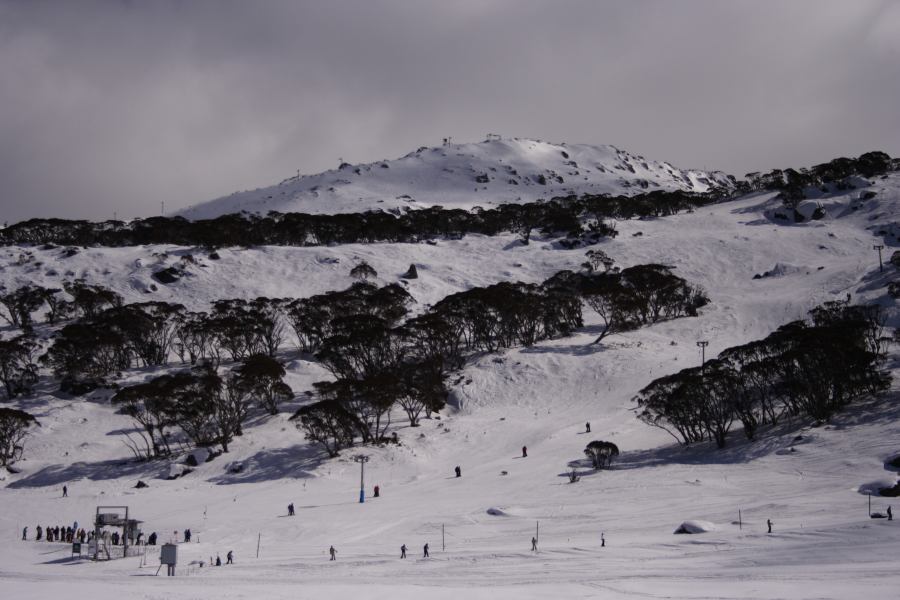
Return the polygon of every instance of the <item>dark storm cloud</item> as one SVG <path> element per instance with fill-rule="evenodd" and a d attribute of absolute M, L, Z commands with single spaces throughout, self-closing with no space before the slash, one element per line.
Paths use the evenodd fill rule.
<path fill-rule="evenodd" d="M 608 143 L 680 166 L 722 169 L 737 174 L 780 166 L 801 166 L 877 148 L 900 154 L 900 2 L 792 2 L 507 0 L 259 2 L 53 2 L 0 0 L 0 205 L 3 221 L 37 216 L 103 218 L 157 215 L 164 200 L 168 211 L 244 188 L 274 183 L 300 169 L 307 174 L 336 166 L 339 157 L 355 162 L 394 157 L 451 134 L 455 141 L 476 141 L 489 132 L 569 142 Z"/>

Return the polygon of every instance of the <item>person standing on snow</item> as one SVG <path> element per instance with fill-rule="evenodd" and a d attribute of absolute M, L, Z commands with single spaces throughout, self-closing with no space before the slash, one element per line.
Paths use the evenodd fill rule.
<path fill-rule="evenodd" d="M 401 559 L 405 559 L 406 558 L 406 554 L 407 548 L 404 543 L 401 547 Z"/>
<path fill-rule="evenodd" d="M 533 552 L 537 552 L 537 541 L 536 537 L 533 536 L 531 541 L 532 543 L 532 548 L 531 548 Z"/>
<path fill-rule="evenodd" d="M 591 429 L 590 422 L 586 422 L 586 433 L 590 433 L 591 431 Z"/>
<path fill-rule="evenodd" d="M 524 446 L 522 448 L 522 458 L 527 457 L 527 448 L 528 447 Z"/>
<path fill-rule="evenodd" d="M 294 516 L 295 514 L 294 506 L 291 502 L 288 506 L 288 515 L 290 516 Z"/>
<path fill-rule="evenodd" d="M 28 528 L 27 526 L 23 528 L 22 537 L 22 541 L 26 541 L 27 539 L 27 532 Z"/>
<path fill-rule="evenodd" d="M 424 546 L 423 551 L 423 558 L 428 558 L 429 556 L 429 545 L 427 542 Z"/>
<path fill-rule="evenodd" d="M 768 532 L 770 535 L 772 532 L 772 528 L 773 524 L 771 520 L 767 518 L 767 522 Z"/>
<path fill-rule="evenodd" d="M 893 517 L 892 513 L 892 509 L 891 506 L 888 506 L 887 511 L 887 515 L 888 521 L 892 521 Z"/>
<path fill-rule="evenodd" d="M 233 551 L 229 550 L 226 556 L 226 564 L 233 564 Z"/>
<path fill-rule="evenodd" d="M 460 466 L 456 466 L 455 469 L 455 473 L 457 478 L 460 478 L 461 476 L 461 468 Z"/>
<path fill-rule="evenodd" d="M 335 561 L 336 559 L 336 550 L 333 545 L 332 545 L 329 550 L 330 557 L 330 561 Z"/>
<path fill-rule="evenodd" d="M 62 497 L 67 497 L 67 487 L 65 484 L 62 489 L 63 493 Z"/>

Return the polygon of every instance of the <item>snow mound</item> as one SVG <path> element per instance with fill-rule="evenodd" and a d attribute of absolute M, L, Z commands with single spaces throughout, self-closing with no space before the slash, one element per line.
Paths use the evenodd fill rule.
<path fill-rule="evenodd" d="M 718 528 L 712 523 L 704 520 L 688 520 L 681 523 L 677 529 L 672 533 L 677 534 L 698 534 L 714 531 Z"/>
<path fill-rule="evenodd" d="M 210 450 L 206 448 L 197 448 L 188 455 L 185 461 L 189 466 L 198 466 L 208 461 L 211 454 Z"/>
<path fill-rule="evenodd" d="M 167 479 L 171 480 L 176 479 L 191 472 L 192 470 L 188 465 L 176 463 L 172 463 L 169 468 Z"/>

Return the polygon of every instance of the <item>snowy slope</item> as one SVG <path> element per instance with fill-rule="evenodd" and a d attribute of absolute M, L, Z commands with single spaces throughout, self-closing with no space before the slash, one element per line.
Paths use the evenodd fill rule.
<path fill-rule="evenodd" d="M 677 274 L 704 287 L 712 300 L 698 318 L 670 321 L 593 344 L 597 318 L 586 308 L 587 325 L 578 335 L 476 359 L 450 381 L 457 406 L 412 430 L 396 415 L 400 447 L 368 448 L 367 488 L 379 483 L 383 497 L 358 504 L 359 471 L 350 451 L 331 461 L 306 442 L 284 415 L 257 418 L 231 451 L 177 481 L 162 480 L 167 464 L 134 464 L 120 437 L 132 424 L 99 400 L 86 402 L 45 393 L 29 403 L 43 424 L 27 442 L 27 458 L 0 489 L 0 529 L 9 541 L 0 548 L 0 584 L 16 599 L 65 594 L 96 598 L 307 598 L 327 594 L 335 598 L 635 598 L 897 598 L 900 521 L 869 520 L 860 485 L 898 478 L 883 462 L 900 452 L 900 408 L 896 386 L 888 400 L 860 404 L 825 427 L 797 421 L 748 444 L 736 431 L 723 452 L 704 446 L 685 449 L 634 419 L 630 397 L 653 378 L 699 363 L 698 339 L 710 340 L 707 356 L 766 334 L 825 300 L 881 301 L 894 328 L 900 324 L 897 307 L 883 288 L 898 272 L 890 265 L 880 274 L 872 244 L 883 239 L 890 253 L 900 245 L 891 227 L 900 212 L 900 174 L 801 205 L 803 213 L 821 203 L 827 217 L 796 225 L 777 218 L 780 203 L 770 194 L 758 194 L 668 218 L 619 222 L 619 237 L 600 246 L 622 267 L 651 261 L 673 265 Z M 539 281 L 563 268 L 577 268 L 585 250 L 560 250 L 544 239 L 523 247 L 510 236 L 468 236 L 461 240 L 416 244 L 226 250 L 216 262 L 189 248 L 153 247 L 87 250 L 65 259 L 58 250 L 0 249 L 0 282 L 10 288 L 30 280 L 49 286 L 70 272 L 116 288 L 131 302 L 154 297 L 198 307 L 219 296 L 306 295 L 347 286 L 353 261 L 364 258 L 378 270 L 380 283 L 395 282 L 410 263 L 419 265 L 420 278 L 407 283 L 420 308 L 452 292 L 505 279 Z M 26 525 L 89 521 L 97 504 L 125 504 L 164 539 L 190 526 L 196 542 L 179 546 L 185 568 L 176 579 L 152 578 L 159 561 L 154 554 L 141 569 L 137 558 L 98 564 L 72 563 L 64 545 L 17 541 Z M 581 461 L 583 446 L 591 439 L 613 440 L 623 452 L 613 471 L 592 474 Z M 180 282 L 149 292 L 149 273 L 189 252 L 200 260 Z M 328 375 L 320 366 L 289 354 L 290 383 L 298 393 Z M 672 531 L 687 519 L 710 521 L 716 530 L 697 536 L 675 536 Z M 237 565 L 215 569 L 187 566 L 234 549 Z M 574 485 L 564 475 L 574 464 L 584 476 Z M 539 523 L 540 552 L 528 551 Z M 334 544 L 339 560 L 329 563 L 326 549 Z M 420 559 L 425 542 L 431 543 L 432 559 Z M 399 546 L 410 547 L 410 559 L 399 561 Z M 873 509 L 884 510 L 889 499 L 874 498 Z M 297 505 L 297 517 L 286 517 L 287 502 Z M 126 376 L 136 381 L 152 374 L 138 370 Z M 243 473 L 229 473 L 229 464 L 243 463 Z M 765 534 L 766 518 L 775 522 L 774 534 Z M 70 498 L 59 498 L 62 484 L 69 484 Z M 463 468 L 461 480 L 451 476 L 455 464 Z M 139 478 L 151 487 L 133 489 Z"/>
<path fill-rule="evenodd" d="M 730 187 L 731 183 L 724 173 L 677 169 L 668 163 L 651 161 L 610 146 L 555 144 L 535 140 L 514 138 L 436 147 L 424 147 L 401 158 L 360 165 L 343 164 L 341 168 L 318 174 L 291 178 L 271 187 L 237 193 L 188 208 L 178 214 L 190 219 L 208 218 L 241 211 L 264 214 L 270 211 L 327 214 L 381 210 L 404 210 L 439 205 L 449 208 L 487 207 L 507 203 L 521 203 L 573 194 L 631 194 L 658 189 L 704 192 L 714 185 Z"/>

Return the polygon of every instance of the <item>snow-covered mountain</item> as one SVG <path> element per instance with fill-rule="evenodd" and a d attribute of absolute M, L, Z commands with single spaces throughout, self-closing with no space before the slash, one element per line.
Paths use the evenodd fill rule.
<path fill-rule="evenodd" d="M 33 397 L 13 403 L 34 413 L 42 424 L 27 438 L 25 457 L 0 485 L 0 589 L 17 600 L 68 595 L 105 600 L 116 598 L 285 598 L 309 597 L 394 599 L 673 598 L 896 600 L 899 587 L 900 522 L 868 518 L 867 493 L 898 481 L 891 460 L 900 454 L 899 364 L 893 347 L 887 363 L 896 380 L 887 396 L 852 405 L 826 425 L 794 417 L 751 442 L 733 430 L 723 451 L 708 443 L 686 448 L 635 418 L 631 398 L 651 380 L 700 363 L 698 340 L 707 340 L 706 359 L 729 347 L 761 338 L 825 301 L 846 299 L 883 306 L 888 333 L 900 324 L 897 300 L 885 291 L 900 272 L 886 260 L 900 245 L 900 172 L 875 179 L 853 178 L 853 188 L 819 191 L 796 207 L 806 222 L 789 220 L 774 192 L 759 192 L 670 217 L 618 221 L 618 236 L 597 245 L 621 267 L 659 262 L 707 292 L 711 302 L 694 318 L 682 318 L 615 335 L 593 345 L 602 319 L 586 307 L 585 326 L 571 336 L 475 357 L 448 379 L 454 404 L 414 429 L 395 416 L 400 445 L 356 447 L 330 460 L 288 421 L 289 412 L 255 415 L 228 452 L 174 480 L 166 479 L 172 468 L 183 469 L 182 458 L 136 463 L 124 442 L 135 424 L 108 404 L 106 393 L 69 397 L 45 376 Z M 301 297 L 349 287 L 351 267 L 363 260 L 376 269 L 378 284 L 401 282 L 416 301 L 413 314 L 453 293 L 501 281 L 540 282 L 562 269 L 580 269 L 586 249 L 566 249 L 538 235 L 526 246 L 512 233 L 417 243 L 220 249 L 215 260 L 206 249 L 171 246 L 73 248 L 21 246 L 0 247 L 0 285 L 12 290 L 29 282 L 51 288 L 76 277 L 112 288 L 130 302 L 162 300 L 201 310 L 218 298 Z M 516 185 L 499 183 L 507 156 L 495 155 L 493 180 L 465 192 L 449 172 L 444 193 L 435 178 L 455 154 L 440 147 L 355 173 L 352 167 L 315 177 L 367 181 L 335 187 L 334 196 L 313 196 L 306 178 L 271 188 L 300 194 L 253 208 L 249 191 L 209 206 L 207 216 L 235 210 L 355 210 L 380 206 L 372 186 L 380 176 L 389 195 L 435 185 L 433 201 L 459 193 L 457 206 L 497 203 Z M 35 525 L 88 524 L 99 506 L 123 505 L 165 542 L 192 528 L 193 542 L 179 544 L 178 578 L 155 577 L 159 552 L 104 564 L 71 560 L 71 545 L 33 541 Z M 495 150 L 509 146 L 519 162 L 527 145 L 546 149 L 546 162 L 535 153 L 534 164 L 570 178 L 550 161 L 574 160 L 584 170 L 588 154 L 624 162 L 616 150 L 502 140 L 457 148 Z M 332 378 L 322 365 L 286 346 L 283 356 L 297 407 L 314 382 Z M 595 472 L 584 461 L 583 448 L 592 438 L 613 441 L 622 452 L 612 470 Z M 680 171 L 628 157 L 636 177 L 689 186 Z M 382 497 L 358 503 L 360 469 L 352 455 L 367 453 L 366 489 L 379 484 Z M 123 372 L 119 384 L 129 385 L 185 365 L 134 369 Z M 185 275 L 167 286 L 153 280 L 152 273 L 177 264 Z M 672 535 L 686 519 L 707 523 L 700 535 Z M 231 550 L 237 564 L 213 569 L 199 564 Z M 551 185 L 519 183 L 518 189 L 546 198 Z M 613 167 L 607 191 L 639 190 L 616 183 L 624 172 Z M 873 496 L 872 511 L 882 512 L 897 500 Z M 351 189 L 369 190 L 366 202 L 346 195 Z M 417 279 L 402 278 L 410 263 L 417 265 Z M 882 272 L 873 245 L 885 245 Z M 570 484 L 566 473 L 575 467 L 583 479 Z M 519 164 L 513 167 L 523 179 L 535 174 Z M 399 560 L 400 544 L 408 546 L 410 559 Z M 297 516 L 287 517 L 287 503 L 295 504 Z M 697 172 L 693 187 L 708 185 Z M 427 542 L 432 558 L 420 558 Z M 529 551 L 536 533 L 539 552 Z"/>
<path fill-rule="evenodd" d="M 439 147 L 423 147 L 398 159 L 358 165 L 343 164 L 337 169 L 314 175 L 294 176 L 270 187 L 236 193 L 185 209 L 178 214 L 192 220 L 245 211 L 262 215 L 271 211 L 323 214 L 420 208 L 440 205 L 449 208 L 487 207 L 505 203 L 521 203 L 574 194 L 597 194 L 628 195 L 655 190 L 704 192 L 715 186 L 729 188 L 733 183 L 725 173 L 678 169 L 669 163 L 652 161 L 608 145 L 555 144 L 529 139 L 489 139 L 481 143 L 450 144 Z"/>

